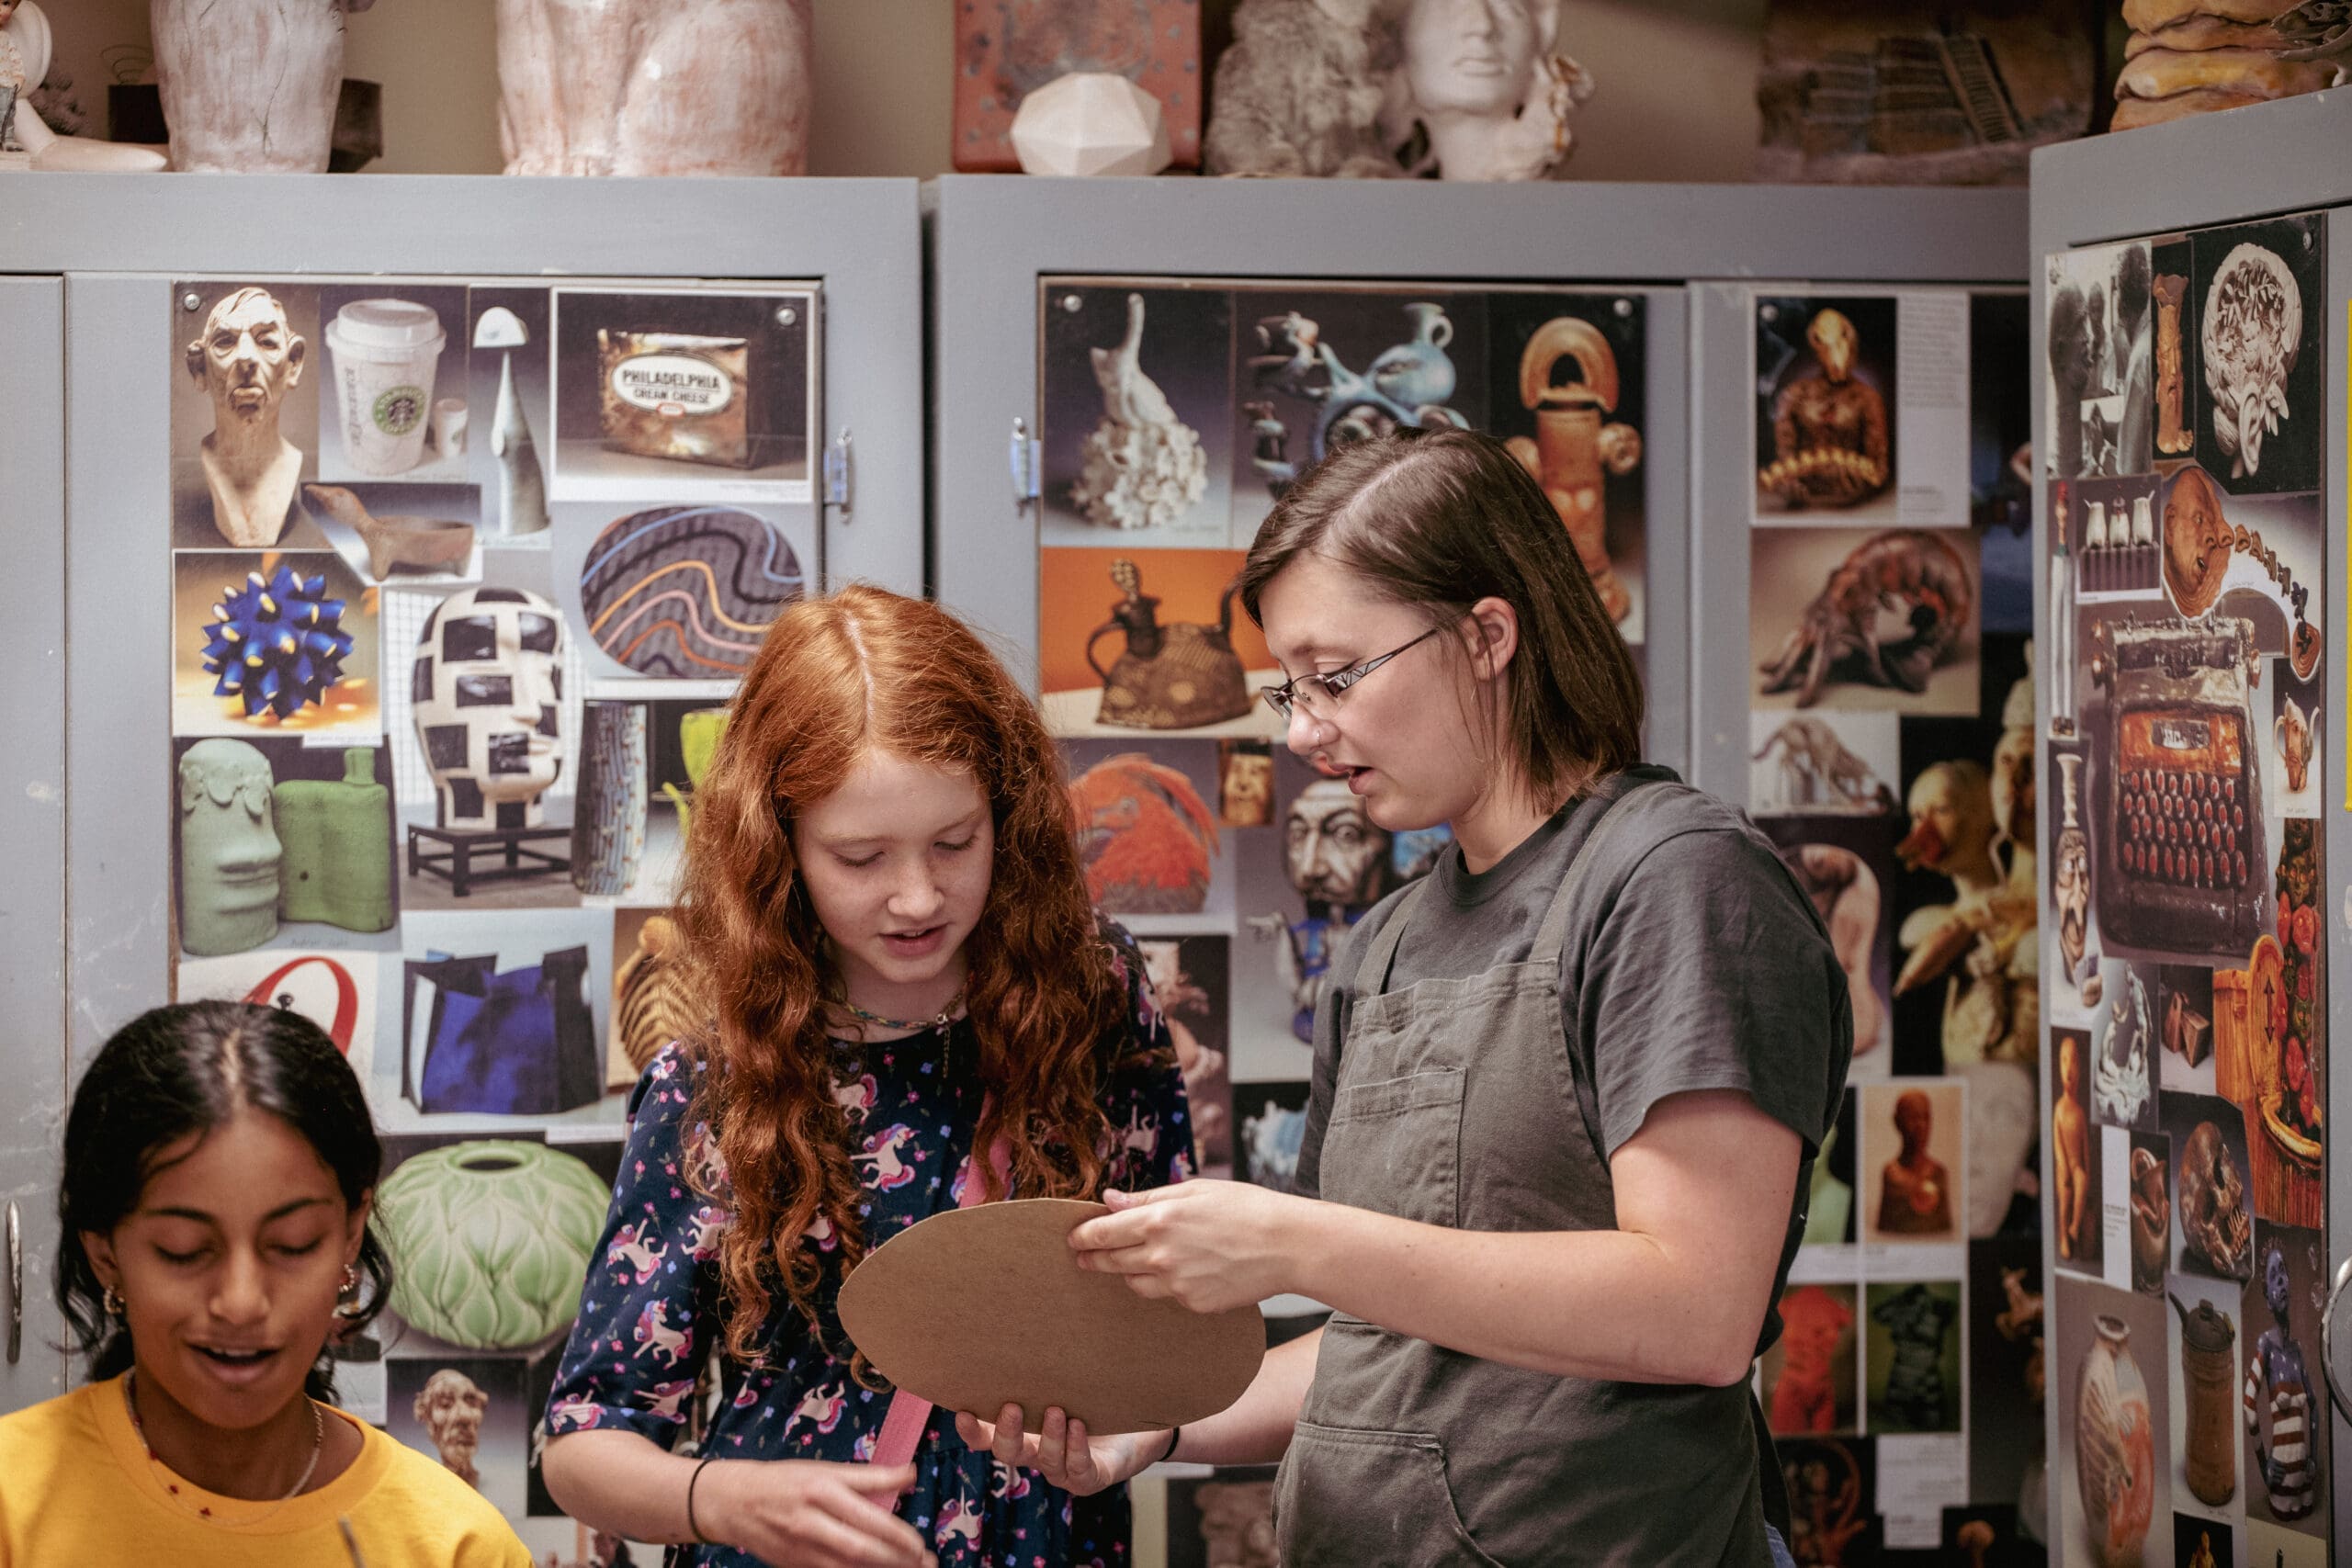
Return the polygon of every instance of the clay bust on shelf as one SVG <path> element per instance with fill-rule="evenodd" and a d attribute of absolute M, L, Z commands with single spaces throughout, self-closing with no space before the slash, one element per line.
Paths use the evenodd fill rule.
<path fill-rule="evenodd" d="M 485 587 L 462 592 L 445 600 L 424 624 L 413 669 L 413 719 L 438 795 L 438 826 L 447 829 L 519 829 L 541 826 L 542 796 L 560 774 L 564 755 L 560 714 L 564 633 L 559 611 L 526 590 Z"/>
<path fill-rule="evenodd" d="M 50 28 L 40 6 L 28 0 L 0 0 L 0 109 L 11 108 L 6 125 L 0 125 L 0 141 L 6 141 L 10 131 L 35 170 L 142 172 L 164 169 L 167 159 L 152 149 L 75 136 L 61 136 L 51 130 L 31 106 L 30 97 L 48 75 L 52 51 Z"/>
<path fill-rule="evenodd" d="M 810 0 L 497 0 L 501 136 L 508 175 L 783 175 L 804 173 L 813 84 Z"/>
<path fill-rule="evenodd" d="M 1942 1234 L 1952 1230 L 1949 1177 L 1944 1166 L 1926 1152 L 1933 1118 L 1932 1104 L 1924 1090 L 1905 1090 L 1897 1100 L 1893 1116 L 1901 1142 L 1901 1153 L 1884 1165 L 1877 1228 L 1891 1234 Z"/>
<path fill-rule="evenodd" d="M 265 289 L 244 287 L 215 303 L 199 334 L 185 347 L 187 369 L 213 402 L 215 428 L 201 440 L 201 462 L 213 502 L 215 525 L 229 544 L 246 548 L 266 547 L 277 543 L 299 482 L 305 455 L 280 433 L 280 414 L 287 393 L 300 384 L 307 361 L 307 343 L 292 328 L 284 306 Z"/>

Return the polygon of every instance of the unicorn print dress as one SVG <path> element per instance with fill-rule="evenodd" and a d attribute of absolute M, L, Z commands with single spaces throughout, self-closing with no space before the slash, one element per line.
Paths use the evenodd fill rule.
<path fill-rule="evenodd" d="M 548 1432 L 626 1428 L 673 1450 L 684 1447 L 697 1371 L 721 1343 L 718 1247 L 730 1215 L 703 1194 L 726 1191 L 716 1139 L 705 1124 L 686 1125 L 698 1067 L 674 1044 L 651 1061 L 631 1098 L 629 1131 L 608 1217 L 549 1396 Z M 953 1207 L 984 1097 L 968 1021 L 873 1045 L 836 1042 L 835 1092 L 848 1122 L 853 1166 L 866 1192 L 859 1209 L 869 1250 L 920 1219 Z M 917 1483 L 896 1510 L 928 1537 L 945 1568 L 1039 1568 L 1069 1564 L 1118 1568 L 1131 1561 L 1129 1506 L 1124 1485 L 1081 1499 L 965 1448 L 945 1410 L 934 1411 L 916 1452 Z M 697 1451 L 729 1459 L 866 1461 L 891 1401 L 852 1377 L 852 1348 L 834 1314 L 841 1271 L 824 1268 L 814 1328 L 779 1289 L 763 1330 L 764 1365 L 748 1366 L 717 1349 L 715 1402 Z M 1139 1190 L 1186 1179 L 1194 1159 L 1183 1087 L 1168 1030 L 1148 998 L 1141 965 L 1124 932 L 1105 923 L 1128 1000 L 1120 1026 L 1100 1044 L 1100 1103 L 1109 1122 L 1104 1185 Z M 752 1566 L 758 1560 L 725 1546 L 679 1547 L 675 1562 Z M 837 1247 L 821 1216 L 806 1244 L 824 1255 Z"/>

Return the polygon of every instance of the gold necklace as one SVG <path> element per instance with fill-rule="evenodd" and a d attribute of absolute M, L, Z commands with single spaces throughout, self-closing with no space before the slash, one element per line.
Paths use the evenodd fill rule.
<path fill-rule="evenodd" d="M 317 1402 L 306 1399 L 313 1422 L 313 1448 L 308 1463 L 291 1488 L 262 1513 L 247 1517 L 230 1520 L 216 1519 L 209 1506 L 191 1506 L 180 1497 L 180 1487 L 169 1467 L 162 1462 L 146 1438 L 136 1404 L 134 1389 L 135 1368 L 125 1374 L 123 1381 L 124 1398 L 129 1417 L 141 1448 L 167 1494 L 183 1511 L 207 1521 L 245 1527 L 271 1517 L 307 1487 L 321 1461 L 323 1448 L 323 1425 Z"/>
<path fill-rule="evenodd" d="M 942 1007 L 936 1016 L 928 1020 L 905 1021 L 889 1018 L 862 1008 L 843 996 L 839 1004 L 860 1021 L 884 1028 L 912 1032 L 931 1029 L 946 1029 L 963 1007 L 964 991 L 960 987 Z"/>

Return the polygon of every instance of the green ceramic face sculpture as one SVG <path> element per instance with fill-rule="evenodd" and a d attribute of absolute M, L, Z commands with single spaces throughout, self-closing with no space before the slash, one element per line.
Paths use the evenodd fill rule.
<path fill-rule="evenodd" d="M 533 1345 L 566 1327 L 575 1315 L 585 1272 L 604 1220 L 608 1195 L 605 1183 L 579 1159 L 536 1143 L 483 1140 L 460 1143 L 428 1151 L 401 1164 L 379 1190 L 375 1216 L 395 1267 L 391 1305 L 404 1320 L 454 1345 L 489 1351 Z"/>
<path fill-rule="evenodd" d="M 198 741 L 182 755 L 178 766 L 180 839 L 181 946 L 191 955 L 219 955 L 248 951 L 270 940 L 277 932 L 282 848 L 274 825 L 271 764 L 258 749 L 239 739 L 213 739 Z"/>

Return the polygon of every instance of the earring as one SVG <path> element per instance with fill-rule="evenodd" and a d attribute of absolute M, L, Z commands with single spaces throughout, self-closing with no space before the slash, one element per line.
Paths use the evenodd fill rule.
<path fill-rule="evenodd" d="M 360 1272 L 355 1265 L 346 1264 L 344 1269 L 338 1295 L 339 1299 L 336 1314 L 346 1318 L 357 1315 L 359 1309 L 358 1294 L 360 1286 Z"/>
<path fill-rule="evenodd" d="M 120 1318 L 125 1316 L 125 1306 L 122 1297 L 115 1286 L 108 1284 L 103 1290 L 102 1309 L 109 1318 Z"/>

